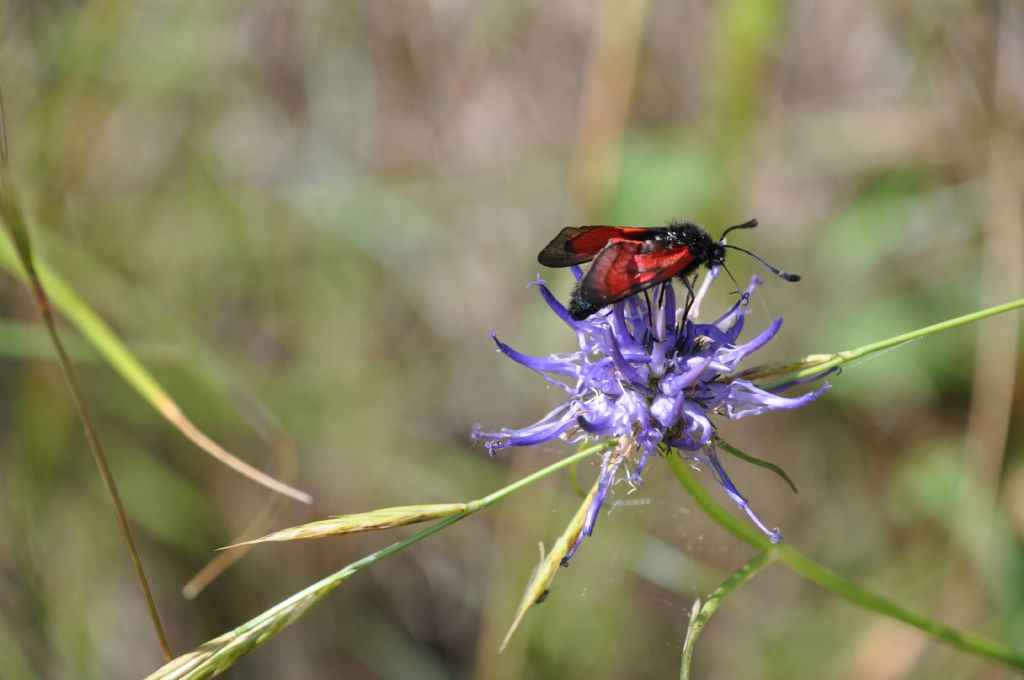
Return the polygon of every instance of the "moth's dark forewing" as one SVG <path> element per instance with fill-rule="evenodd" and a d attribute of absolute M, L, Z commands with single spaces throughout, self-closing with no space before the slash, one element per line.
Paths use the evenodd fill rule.
<path fill-rule="evenodd" d="M 578 294 L 581 300 L 598 308 L 603 307 L 689 271 L 699 264 L 689 246 L 665 241 L 646 241 L 616 240 L 610 242 L 595 258 L 593 263 L 580 283 Z"/>
<path fill-rule="evenodd" d="M 541 265 L 555 268 L 576 265 L 590 261 L 606 246 L 613 240 L 622 240 L 647 241 L 661 230 L 642 228 L 595 225 L 593 226 L 565 227 L 538 255 L 538 260 Z"/>
<path fill-rule="evenodd" d="M 584 227 L 565 227 L 538 255 L 538 262 L 542 265 L 548 267 L 565 267 L 586 262 L 595 254 L 574 253 L 570 245 L 573 240 L 578 238 L 587 229 Z"/>

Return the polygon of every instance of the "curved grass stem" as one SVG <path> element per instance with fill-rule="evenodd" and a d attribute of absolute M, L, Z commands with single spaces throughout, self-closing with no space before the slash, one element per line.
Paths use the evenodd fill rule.
<path fill-rule="evenodd" d="M 446 518 L 411 536 L 399 541 L 346 566 L 295 594 L 233 630 L 209 641 L 172 661 L 148 676 L 148 680 L 191 680 L 210 677 L 224 671 L 244 655 L 261 645 L 297 619 L 355 573 L 432 535 L 476 512 L 492 505 L 527 486 L 589 456 L 606 450 L 617 444 L 617 440 L 611 440 L 587 448 L 520 479 L 480 499 L 468 502 L 463 512 Z"/>
<path fill-rule="evenodd" d="M 170 660 L 172 655 L 166 636 L 118 489 L 90 413 L 77 375 L 60 338 L 48 296 L 36 271 L 29 235 L 20 206 L 15 196 L 8 166 L 6 132 L 3 121 L 2 99 L 0 101 L 0 187 L 0 218 L 15 245 L 19 262 L 24 271 L 27 287 L 54 349 L 84 431 L 85 436 L 104 485 L 113 505 L 116 519 L 126 544 L 133 570 L 140 587 L 161 652 L 165 660 Z"/>
<path fill-rule="evenodd" d="M 224 465 L 272 491 L 308 504 L 313 501 L 310 495 L 259 470 L 225 449 L 195 425 L 165 389 L 129 349 L 108 324 L 74 289 L 67 281 L 43 262 L 33 259 L 34 276 L 47 291 L 48 302 L 75 326 L 110 366 L 144 398 L 157 412 L 196 446 Z M 6 238 L 0 238 L 0 266 L 25 280 L 26 285 L 31 285 L 18 265 L 22 249 L 16 237 L 11 244 Z"/>
<path fill-rule="evenodd" d="M 680 674 L 680 680 L 687 680 L 691 677 L 690 669 L 697 638 L 712 616 L 717 610 L 724 598 L 734 591 L 776 560 L 779 552 L 773 547 L 768 550 L 757 555 L 742 566 L 713 591 L 705 602 L 701 603 L 699 599 L 695 602 L 693 614 L 687 632 L 684 644 Z"/>
<path fill-rule="evenodd" d="M 862 346 L 851 350 L 828 354 L 814 354 L 803 357 L 764 364 L 722 378 L 724 379 L 739 378 L 754 380 L 785 375 L 785 380 L 765 386 L 768 389 L 773 389 L 792 381 L 822 375 L 826 371 L 921 338 L 929 335 L 961 326 L 993 316 L 1018 309 L 1024 308 L 1024 298 L 980 310 Z"/>
<path fill-rule="evenodd" d="M 883 596 L 848 580 L 785 543 L 773 545 L 767 537 L 717 503 L 695 477 L 688 463 L 671 454 L 668 459 L 671 468 L 681 484 L 701 508 L 711 519 L 738 538 L 763 552 L 776 551 L 778 561 L 796 573 L 826 590 L 858 606 L 917 628 L 933 638 L 958 650 L 1004 663 L 1015 668 L 1024 669 L 1024 653 L 998 642 L 944 625 L 922 614 L 906 608 Z"/>

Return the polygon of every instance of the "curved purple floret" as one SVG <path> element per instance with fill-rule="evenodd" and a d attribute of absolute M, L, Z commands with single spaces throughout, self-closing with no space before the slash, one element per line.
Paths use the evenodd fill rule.
<path fill-rule="evenodd" d="M 713 471 L 716 479 L 726 491 L 730 497 L 748 516 L 759 529 L 768 536 L 772 543 L 777 543 L 781 541 L 781 532 L 780 528 L 769 529 L 752 510 L 746 498 L 740 493 L 722 465 L 713 447 L 710 447 L 706 459 Z"/>

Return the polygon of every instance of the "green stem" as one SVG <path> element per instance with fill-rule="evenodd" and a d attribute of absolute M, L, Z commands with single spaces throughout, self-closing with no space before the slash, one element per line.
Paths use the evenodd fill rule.
<path fill-rule="evenodd" d="M 730 576 L 710 594 L 706 602 L 701 605 L 699 600 L 695 603 L 696 607 L 688 628 L 684 644 L 680 674 L 680 680 L 688 680 L 690 676 L 690 669 L 697 638 L 725 597 L 745 583 L 758 573 L 777 559 L 778 553 L 777 549 L 772 548 L 767 551 L 759 553 Z"/>
<path fill-rule="evenodd" d="M 611 449 L 618 444 L 618 439 L 611 439 L 590 447 L 585 448 L 570 456 L 556 462 L 551 465 L 529 475 L 470 504 L 473 505 L 479 504 L 479 507 L 471 509 L 467 513 L 490 506 L 524 487 L 561 469 L 569 466 L 591 455 Z"/>
<path fill-rule="evenodd" d="M 237 659 L 261 645 L 278 632 L 296 620 L 356 572 L 398 552 L 505 498 L 528 485 L 596 453 L 607 450 L 617 445 L 617 440 L 611 440 L 587 448 L 527 476 L 480 499 L 468 503 L 465 511 L 442 520 L 417 533 L 358 560 L 298 592 L 228 633 L 205 643 L 195 650 L 178 658 L 149 676 L 151 680 L 159 678 L 205 678 L 220 672 L 234 663 Z"/>
<path fill-rule="evenodd" d="M 10 172 L 2 96 L 0 94 L 0 221 L 14 244 L 20 265 L 24 272 L 25 283 L 53 347 L 88 444 L 103 483 L 112 503 L 116 520 L 125 542 L 134 574 L 141 590 L 161 653 L 166 662 L 172 655 L 168 641 L 119 491 L 97 431 L 76 372 L 60 338 L 49 298 L 36 269 L 27 223 L 15 194 Z"/>
<path fill-rule="evenodd" d="M 734 375 L 752 380 L 787 373 L 786 379 L 765 387 L 770 390 L 789 381 L 813 376 L 824 371 L 921 338 L 926 336 L 1020 308 L 1024 308 L 1024 298 L 998 305 L 911 331 L 906 333 L 865 345 L 855 349 L 831 354 L 823 354 L 753 367 Z"/>
<path fill-rule="evenodd" d="M 767 537 L 717 503 L 695 477 L 687 462 L 674 455 L 669 455 L 669 464 L 681 484 L 710 518 L 738 538 L 763 552 L 776 551 L 778 560 L 793 571 L 826 590 L 856 605 L 913 626 L 941 642 L 965 652 L 1000 661 L 1016 668 L 1024 669 L 1024 654 L 998 642 L 944 625 L 921 614 L 905 608 L 890 600 L 850 581 L 808 557 L 788 544 L 773 545 Z"/>

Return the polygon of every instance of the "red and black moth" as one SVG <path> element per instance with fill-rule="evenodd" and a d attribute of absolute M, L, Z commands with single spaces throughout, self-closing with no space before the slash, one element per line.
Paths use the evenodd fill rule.
<path fill-rule="evenodd" d="M 571 297 L 569 311 L 574 320 L 584 319 L 606 306 L 676 277 L 690 286 L 689 275 L 701 266 L 708 268 L 724 264 L 726 248 L 739 250 L 755 258 L 786 281 L 799 281 L 800 276 L 780 270 L 750 251 L 725 243 L 725 237 L 731 230 L 757 227 L 757 219 L 727 228 L 719 241 L 713 240 L 702 227 L 689 221 L 673 222 L 662 228 L 648 228 L 600 225 L 596 226 L 565 227 L 538 255 L 539 264 L 549 267 L 566 267 L 594 261 Z"/>

